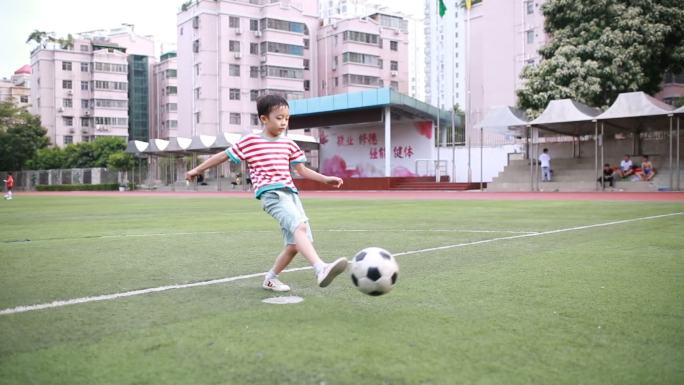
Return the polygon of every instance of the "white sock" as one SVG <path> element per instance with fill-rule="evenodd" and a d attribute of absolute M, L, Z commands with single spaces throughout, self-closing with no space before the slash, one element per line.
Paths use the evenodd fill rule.
<path fill-rule="evenodd" d="M 326 263 L 320 261 L 316 263 L 313 266 L 316 275 L 317 275 L 325 268 L 326 264 Z"/>
<path fill-rule="evenodd" d="M 266 273 L 266 280 L 268 280 L 272 279 L 277 278 L 278 275 L 274 273 L 273 268 Z"/>

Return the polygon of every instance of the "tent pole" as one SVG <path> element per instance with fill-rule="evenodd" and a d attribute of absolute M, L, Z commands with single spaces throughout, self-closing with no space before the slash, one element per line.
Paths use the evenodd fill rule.
<path fill-rule="evenodd" d="M 669 119 L 669 183 L 670 191 L 674 190 L 673 167 L 673 116 L 674 115 L 670 114 Z"/>
<path fill-rule="evenodd" d="M 598 180 L 599 176 L 598 163 L 598 123 L 599 122 L 595 121 L 595 169 L 596 179 Z M 598 185 L 597 184 L 594 191 L 598 191 Z"/>
<path fill-rule="evenodd" d="M 677 162 L 676 165 L 677 175 L 676 179 L 677 181 L 676 183 L 677 191 L 680 191 L 681 187 L 680 186 L 680 119 L 678 115 L 677 119 L 676 138 L 676 158 Z"/>
<path fill-rule="evenodd" d="M 483 189 L 483 127 L 480 127 L 480 178 L 480 190 L 482 193 Z"/>
<path fill-rule="evenodd" d="M 605 144 L 604 133 L 604 124 L 602 121 L 601 126 L 601 141 L 600 139 L 601 147 L 601 166 L 602 168 L 605 163 L 604 156 L 604 148 Z M 603 192 L 605 189 L 605 181 L 602 179 L 601 183 L 602 189 Z M 599 177 L 603 178 L 603 174 L 602 171 Z"/>
<path fill-rule="evenodd" d="M 526 142 L 526 154 L 530 169 L 530 191 L 534 191 L 533 182 L 532 159 L 531 155 L 530 136 L 530 130 L 529 126 L 525 128 Z"/>

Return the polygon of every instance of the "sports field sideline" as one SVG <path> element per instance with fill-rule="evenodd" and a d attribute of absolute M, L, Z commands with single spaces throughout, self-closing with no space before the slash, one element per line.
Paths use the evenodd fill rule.
<path fill-rule="evenodd" d="M 396 195 L 303 192 L 303 199 L 322 258 L 350 257 L 365 246 L 382 246 L 395 254 L 401 269 L 396 289 L 384 297 L 368 297 L 355 290 L 346 274 L 325 289 L 317 288 L 309 268 L 300 258 L 282 278 L 304 302 L 291 305 L 271 305 L 260 302 L 275 295 L 259 288 L 263 271 L 269 268 L 282 243 L 278 229 L 253 198 L 237 194 L 18 194 L 13 201 L 0 204 L 0 264 L 0 376 L 3 384 L 49 383 L 54 384 L 264 384 L 521 384 L 540 383 L 577 384 L 675 384 L 684 382 L 684 302 L 683 245 L 684 197 L 678 193 L 641 195 L 579 195 L 574 199 L 555 194 L 504 196 L 473 193 L 416 197 Z"/>

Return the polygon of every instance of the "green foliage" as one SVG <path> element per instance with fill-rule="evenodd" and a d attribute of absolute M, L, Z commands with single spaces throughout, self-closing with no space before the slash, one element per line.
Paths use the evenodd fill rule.
<path fill-rule="evenodd" d="M 125 171 L 133 168 L 135 164 L 135 159 L 129 154 L 121 152 L 111 154 L 108 158 L 107 164 L 107 168 L 114 170 Z"/>
<path fill-rule="evenodd" d="M 8 100 L 6 101 L 0 101 L 0 170 L 10 171 L 23 169 L 27 161 L 33 157 L 39 149 L 47 147 L 49 140 L 46 136 L 47 131 L 41 125 L 39 117 L 28 112 L 26 109 L 16 106 L 13 101 Z"/>
<path fill-rule="evenodd" d="M 126 143 L 122 138 L 114 137 L 100 137 L 92 142 L 84 142 L 68 145 L 63 148 L 51 148 L 38 151 L 36 155 L 31 161 L 27 163 L 28 168 L 35 169 L 85 168 L 96 167 L 108 167 L 108 160 L 111 155 L 117 153 L 123 153 L 126 147 Z"/>
<path fill-rule="evenodd" d="M 117 183 L 111 183 L 107 184 L 72 184 L 50 185 L 39 185 L 35 186 L 37 191 L 111 191 L 118 190 L 119 184 Z"/>
<path fill-rule="evenodd" d="M 609 106 L 621 92 L 642 91 L 653 94 L 658 92 L 665 72 L 680 73 L 684 68 L 684 11 L 679 0 L 648 0 L 644 1 L 624 0 L 549 0 L 543 6 L 545 29 L 551 39 L 540 51 L 542 61 L 536 66 L 527 66 L 520 75 L 526 82 L 524 87 L 518 91 L 518 105 L 532 116 L 538 115 L 552 99 L 571 98 L 595 107 Z"/>

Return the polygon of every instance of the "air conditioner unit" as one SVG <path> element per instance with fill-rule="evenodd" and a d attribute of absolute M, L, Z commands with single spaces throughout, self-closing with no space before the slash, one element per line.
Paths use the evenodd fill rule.
<path fill-rule="evenodd" d="M 338 27 L 337 24 L 332 24 L 332 28 L 335 29 L 339 28 Z"/>
<path fill-rule="evenodd" d="M 267 61 L 267 57 L 266 55 L 262 55 L 260 58 L 261 63 L 262 62 L 266 62 Z"/>
<path fill-rule="evenodd" d="M 89 130 L 86 128 L 84 128 L 80 131 L 84 134 L 88 134 Z"/>
<path fill-rule="evenodd" d="M 260 37 L 262 36 L 262 32 L 260 31 L 255 31 L 254 33 L 255 37 Z"/>
<path fill-rule="evenodd" d="M 234 54 L 235 59 L 240 59 L 241 57 L 241 53 L 237 52 Z"/>
<path fill-rule="evenodd" d="M 235 33 L 236 35 L 240 35 L 242 34 L 242 30 L 239 28 L 235 28 Z"/>
<path fill-rule="evenodd" d="M 398 71 L 391 71 L 391 76 L 396 76 L 398 75 Z"/>
<path fill-rule="evenodd" d="M 73 94 L 73 93 L 70 89 L 68 92 L 67 90 L 67 95 L 70 96 L 74 95 Z"/>
<path fill-rule="evenodd" d="M 72 134 L 76 131 L 72 128 L 71 128 L 67 131 Z"/>
<path fill-rule="evenodd" d="M 85 111 L 84 115 L 85 113 L 85 116 L 89 116 L 90 115 L 90 111 Z"/>
<path fill-rule="evenodd" d="M 57 111 L 60 113 L 63 113 L 64 112 L 64 108 L 63 107 L 59 107 Z"/>

